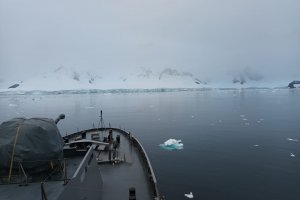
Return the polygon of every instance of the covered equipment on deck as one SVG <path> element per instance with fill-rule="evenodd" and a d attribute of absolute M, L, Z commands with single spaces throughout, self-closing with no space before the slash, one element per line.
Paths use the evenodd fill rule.
<path fill-rule="evenodd" d="M 64 143 L 59 131 L 54 120 L 46 118 L 33 118 L 29 119 L 23 118 L 15 118 L 5 122 L 0 125 L 0 174 L 6 173 L 14 170 L 18 170 L 21 164 L 25 171 L 30 174 L 34 173 L 38 173 L 42 171 L 47 170 L 59 163 L 63 158 L 63 149 Z"/>

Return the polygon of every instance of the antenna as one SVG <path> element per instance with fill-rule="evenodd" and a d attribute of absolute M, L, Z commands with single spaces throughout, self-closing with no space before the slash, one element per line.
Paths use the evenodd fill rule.
<path fill-rule="evenodd" d="M 101 109 L 100 112 L 100 117 L 99 115 L 100 119 L 98 125 L 98 132 L 101 124 L 101 130 L 102 128 L 101 132 L 102 140 L 103 138 L 103 132 L 104 124 L 103 117 L 103 113 Z"/>
<path fill-rule="evenodd" d="M 101 124 L 101 128 L 104 128 L 103 113 L 101 109 L 100 114 L 100 120 L 98 126 L 98 130 L 100 127 Z"/>

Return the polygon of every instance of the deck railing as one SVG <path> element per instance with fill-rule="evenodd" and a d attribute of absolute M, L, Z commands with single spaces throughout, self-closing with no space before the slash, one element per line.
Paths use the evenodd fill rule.
<path fill-rule="evenodd" d="M 20 173 L 19 171 L 20 177 L 20 181 L 21 181 L 20 185 L 25 186 L 29 185 L 28 184 L 28 178 L 27 174 L 26 174 L 24 169 L 21 163 L 19 161 L 19 169 Z M 22 177 L 24 176 L 24 181 L 22 181 Z"/>
<path fill-rule="evenodd" d="M 152 167 L 149 159 L 144 149 L 139 141 L 133 136 L 131 136 L 131 140 L 136 144 L 136 146 L 139 150 L 142 155 L 143 160 L 146 164 L 147 172 L 148 173 L 151 185 L 153 187 L 154 191 L 154 195 L 155 197 L 159 197 L 159 192 L 157 184 L 157 181 Z"/>

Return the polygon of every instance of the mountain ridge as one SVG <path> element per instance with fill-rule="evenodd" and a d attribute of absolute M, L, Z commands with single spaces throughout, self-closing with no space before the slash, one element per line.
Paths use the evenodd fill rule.
<path fill-rule="evenodd" d="M 216 78 L 212 80 L 201 78 L 188 71 L 182 71 L 172 68 L 165 68 L 156 72 L 148 68 L 141 68 L 132 72 L 114 74 L 114 76 L 101 74 L 90 70 L 80 70 L 61 66 L 41 74 L 37 74 L 33 77 L 26 77 L 22 80 L 15 81 L 11 80 L 6 81 L 2 79 L 0 83 L 0 91 L 32 91 L 36 90 L 47 91 L 74 90 L 90 90 L 97 89 L 101 90 L 122 89 L 146 89 L 169 88 L 248 88 L 255 87 L 259 88 L 272 87 L 283 87 L 287 86 L 286 81 L 276 82 L 277 83 L 265 81 L 263 76 L 256 72 L 248 68 L 234 75 L 229 75 L 223 80 Z"/>

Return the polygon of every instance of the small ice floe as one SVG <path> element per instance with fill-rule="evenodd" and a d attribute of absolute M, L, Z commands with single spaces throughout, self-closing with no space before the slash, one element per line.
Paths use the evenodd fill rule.
<path fill-rule="evenodd" d="M 184 194 L 185 197 L 186 195 L 186 197 L 191 199 L 195 197 L 194 196 L 192 192 L 188 193 L 190 194 Z"/>
<path fill-rule="evenodd" d="M 247 123 L 244 124 L 247 126 L 249 126 L 251 124 L 247 122 Z"/>
<path fill-rule="evenodd" d="M 87 106 L 86 109 L 94 109 L 96 107 L 91 106 Z"/>
<path fill-rule="evenodd" d="M 252 146 L 257 147 L 260 145 L 256 144 Z"/>
<path fill-rule="evenodd" d="M 264 119 L 262 118 L 260 118 L 259 121 L 264 121 Z"/>
<path fill-rule="evenodd" d="M 40 97 L 38 98 L 32 98 L 32 101 L 41 101 L 42 98 Z"/>
<path fill-rule="evenodd" d="M 214 123 L 210 123 L 210 126 L 214 126 L 215 124 Z"/>
<path fill-rule="evenodd" d="M 19 105 L 15 104 L 10 104 L 7 106 L 12 107 L 17 107 Z"/>
<path fill-rule="evenodd" d="M 290 153 L 291 158 L 292 157 L 294 157 L 296 156 L 292 153 Z"/>
<path fill-rule="evenodd" d="M 298 139 L 287 138 L 288 141 L 298 142 Z"/>
<path fill-rule="evenodd" d="M 243 114 L 240 115 L 241 118 L 245 118 L 245 115 Z"/>
<path fill-rule="evenodd" d="M 194 115 L 191 115 L 191 118 L 194 118 Z"/>
<path fill-rule="evenodd" d="M 159 118 L 156 120 L 160 121 L 162 119 Z"/>
<path fill-rule="evenodd" d="M 259 121 L 258 119 L 257 123 L 261 123 L 260 119 Z"/>
<path fill-rule="evenodd" d="M 243 118 L 244 122 L 245 121 L 249 120 L 247 118 Z"/>
<path fill-rule="evenodd" d="M 222 120 L 217 121 L 220 123 L 222 123 Z"/>
<path fill-rule="evenodd" d="M 183 144 L 181 140 L 171 139 L 168 140 L 163 143 L 165 144 L 160 144 L 159 146 L 167 150 L 178 150 L 183 149 Z"/>

